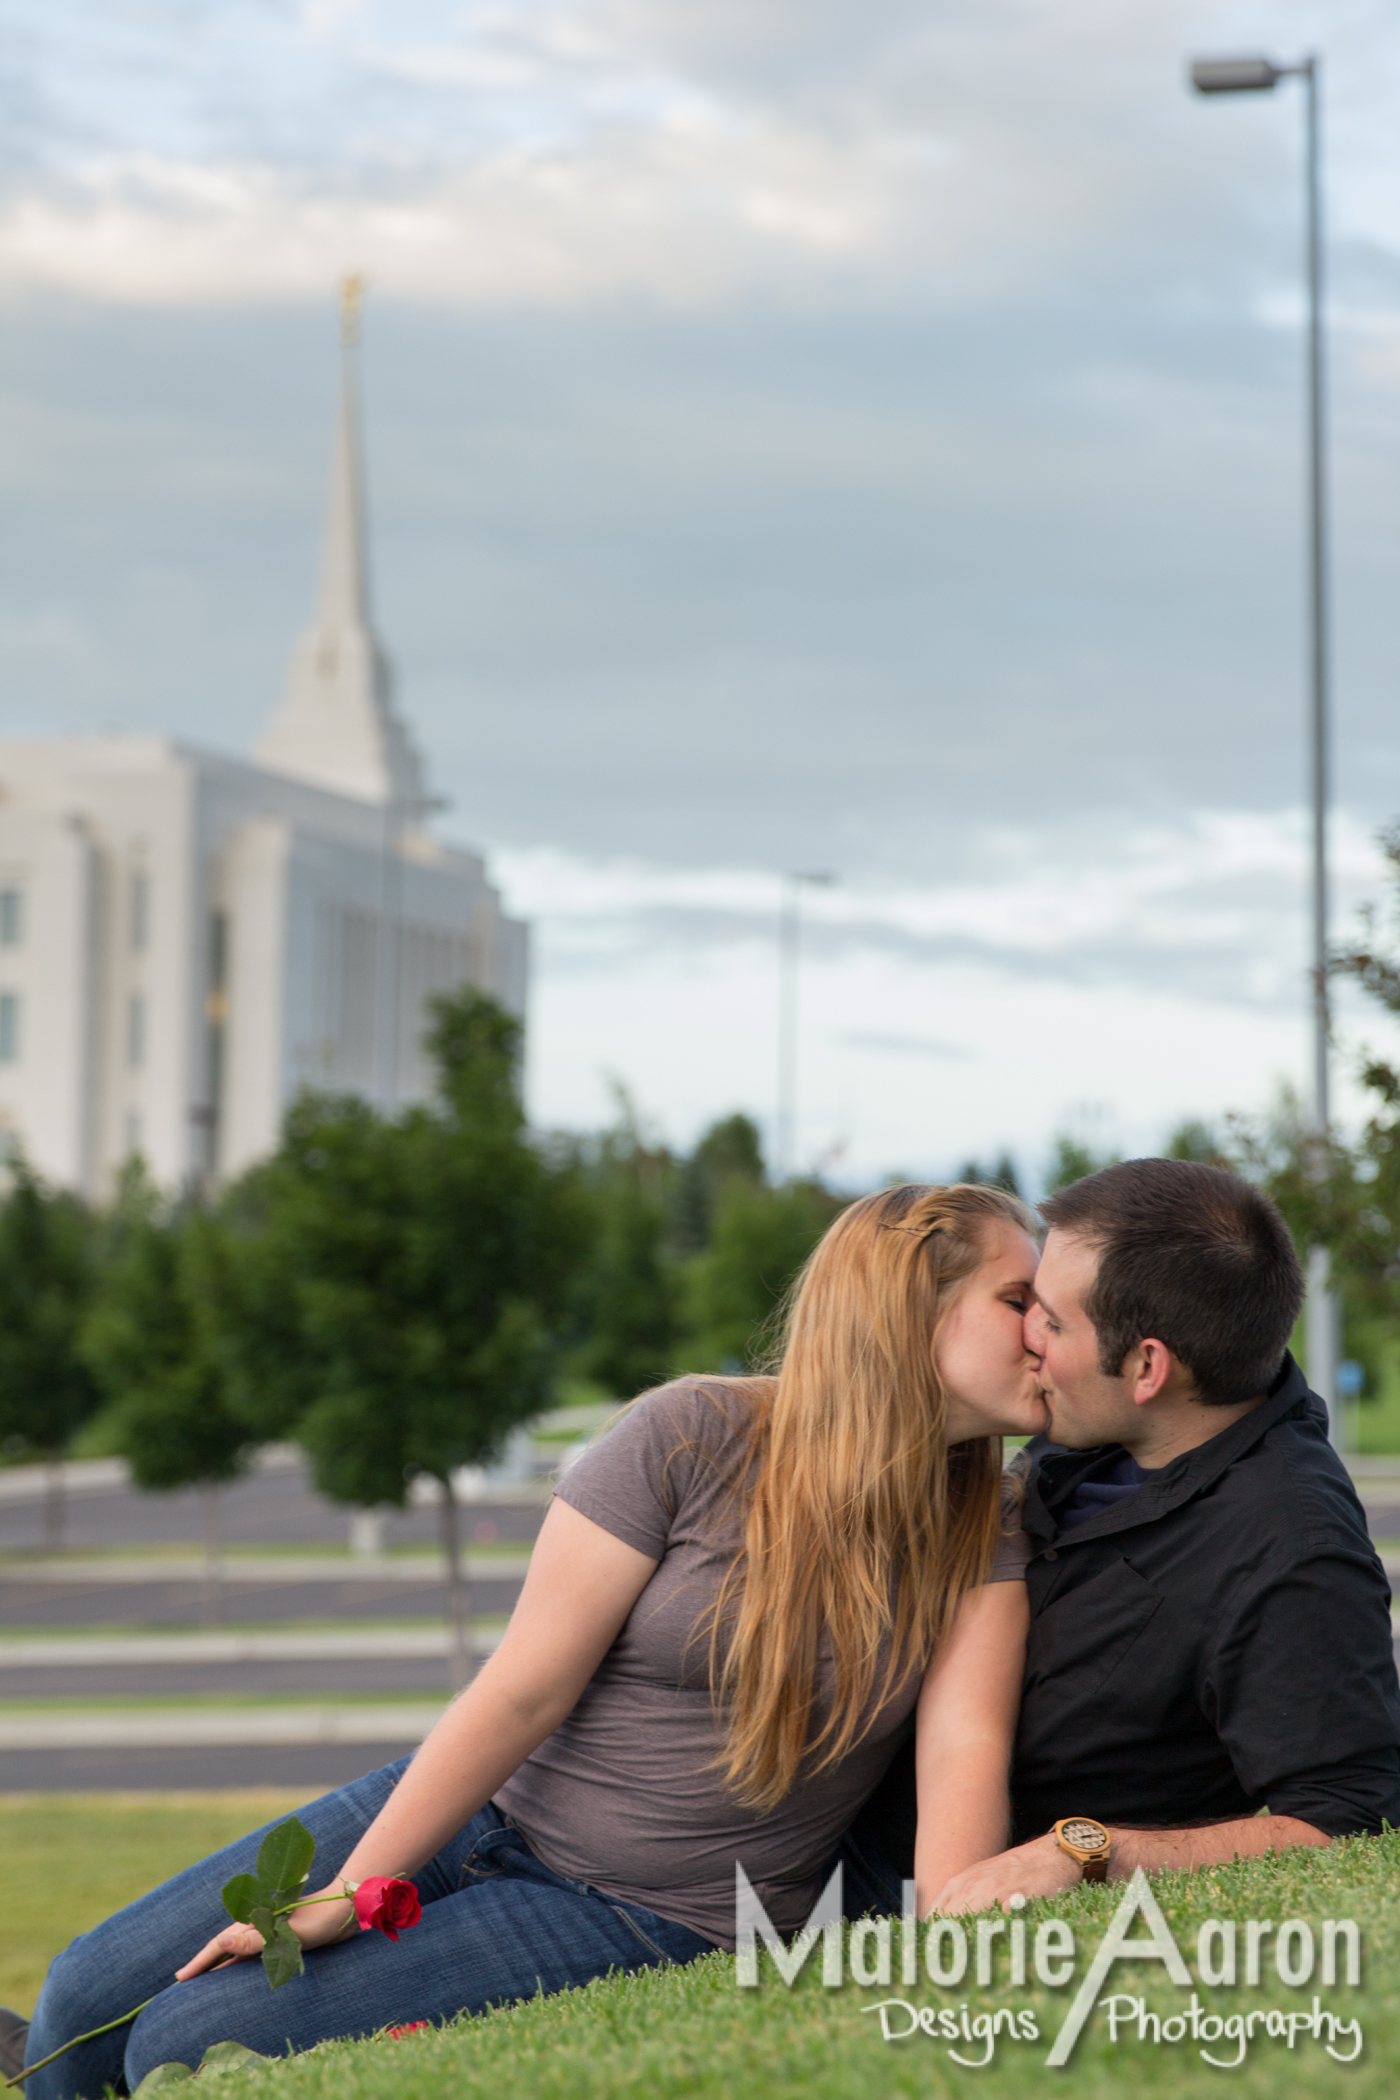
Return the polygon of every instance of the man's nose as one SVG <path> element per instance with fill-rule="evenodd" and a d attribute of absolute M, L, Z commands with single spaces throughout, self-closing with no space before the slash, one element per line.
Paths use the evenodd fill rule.
<path fill-rule="evenodd" d="M 1023 1337 L 1025 1346 L 1028 1352 L 1038 1357 L 1044 1357 L 1044 1316 L 1042 1308 L 1037 1304 L 1033 1304 L 1027 1311 L 1023 1320 Z"/>

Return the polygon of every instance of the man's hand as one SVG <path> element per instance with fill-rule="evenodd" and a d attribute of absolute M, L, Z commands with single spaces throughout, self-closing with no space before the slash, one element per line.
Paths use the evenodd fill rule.
<path fill-rule="evenodd" d="M 949 1879 L 935 1897 L 930 1915 L 985 1911 L 997 1905 L 1007 1909 L 1012 1895 L 1020 1894 L 1028 1898 L 1052 1895 L 1078 1884 L 1082 1878 L 1080 1864 L 1061 1850 L 1050 1833 L 981 1862 Z"/>

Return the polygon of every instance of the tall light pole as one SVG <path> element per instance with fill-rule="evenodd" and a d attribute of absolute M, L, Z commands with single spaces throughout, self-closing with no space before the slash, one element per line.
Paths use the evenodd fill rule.
<path fill-rule="evenodd" d="M 1330 653 L 1327 537 L 1323 317 L 1322 215 L 1320 168 L 1320 56 L 1313 53 L 1292 64 L 1280 64 L 1260 55 L 1195 61 L 1190 68 L 1191 83 L 1202 95 L 1272 91 L 1280 79 L 1298 76 L 1305 84 L 1305 167 L 1308 312 L 1307 442 L 1309 499 L 1311 844 L 1313 1059 L 1312 1128 L 1321 1166 L 1330 1124 L 1329 1078 L 1328 899 L 1327 823 L 1329 796 Z M 1338 1303 L 1330 1287 L 1330 1259 L 1327 1248 L 1315 1245 L 1308 1253 L 1307 1373 L 1310 1385 L 1327 1401 L 1334 1441 L 1342 1441 L 1336 1385 L 1339 1334 Z"/>
<path fill-rule="evenodd" d="M 775 1158 L 777 1180 L 786 1183 L 796 1171 L 798 1039 L 798 983 L 800 952 L 800 911 L 802 887 L 828 887 L 836 880 L 832 874 L 792 872 L 783 877 L 779 922 L 778 1079 Z"/>

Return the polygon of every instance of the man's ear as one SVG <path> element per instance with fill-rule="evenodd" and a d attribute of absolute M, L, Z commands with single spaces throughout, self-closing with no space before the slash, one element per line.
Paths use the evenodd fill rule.
<path fill-rule="evenodd" d="M 1123 1367 L 1133 1403 L 1140 1407 L 1156 1399 L 1171 1379 L 1174 1371 L 1178 1368 L 1177 1361 L 1165 1344 L 1154 1338 L 1145 1338 L 1130 1354 Z"/>

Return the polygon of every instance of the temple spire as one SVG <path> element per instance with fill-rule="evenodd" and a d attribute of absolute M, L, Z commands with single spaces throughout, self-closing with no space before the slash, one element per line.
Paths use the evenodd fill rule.
<path fill-rule="evenodd" d="M 358 365 L 363 279 L 353 275 L 343 281 L 341 311 L 341 399 L 334 446 L 317 607 L 312 624 L 294 648 L 285 700 L 269 723 L 256 752 L 261 764 L 334 790 L 373 801 L 399 804 L 409 819 L 425 798 L 421 761 L 393 706 L 391 669 L 370 624 L 358 386 Z"/>
<path fill-rule="evenodd" d="M 341 401 L 334 448 L 321 573 L 318 624 L 329 632 L 346 627 L 369 628 L 363 487 L 359 442 L 358 357 L 363 279 L 353 275 L 343 281 L 341 315 Z"/>

